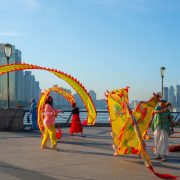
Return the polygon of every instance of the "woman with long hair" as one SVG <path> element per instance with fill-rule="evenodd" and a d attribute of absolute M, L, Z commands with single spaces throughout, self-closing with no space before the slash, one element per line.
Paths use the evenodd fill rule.
<path fill-rule="evenodd" d="M 70 135 L 73 135 L 74 133 L 78 133 L 80 132 L 82 137 L 85 137 L 85 135 L 83 135 L 83 129 L 82 124 L 80 120 L 79 113 L 79 109 L 76 105 L 76 103 L 72 103 L 72 120 L 70 130 Z"/>
<path fill-rule="evenodd" d="M 43 149 L 47 148 L 46 144 L 48 139 L 49 136 L 50 138 L 51 144 L 51 148 L 55 150 L 57 150 L 57 141 L 55 125 L 55 118 L 59 112 L 60 112 L 64 113 L 60 110 L 58 110 L 53 107 L 53 98 L 50 96 L 49 95 L 46 99 L 45 103 L 44 112 L 44 118 L 43 122 L 44 128 L 43 140 L 42 138 L 41 148 Z"/>

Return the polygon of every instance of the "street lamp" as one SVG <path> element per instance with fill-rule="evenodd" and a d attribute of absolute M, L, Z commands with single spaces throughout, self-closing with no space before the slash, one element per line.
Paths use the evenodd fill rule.
<path fill-rule="evenodd" d="M 4 49 L 4 54 L 5 54 L 7 61 L 8 66 L 9 64 L 9 59 L 12 53 L 12 46 L 9 44 L 5 44 Z M 9 110 L 10 104 L 9 89 L 9 73 L 7 73 L 7 107 Z"/>
<path fill-rule="evenodd" d="M 162 99 L 163 97 L 163 84 L 164 72 L 166 68 L 165 67 L 161 67 L 160 69 L 162 81 Z"/>

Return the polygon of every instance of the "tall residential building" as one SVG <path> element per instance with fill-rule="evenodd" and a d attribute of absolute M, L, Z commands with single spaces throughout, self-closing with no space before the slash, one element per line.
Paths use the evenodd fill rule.
<path fill-rule="evenodd" d="M 83 103 L 81 98 L 78 93 L 76 93 L 74 94 L 75 102 L 76 102 L 78 107 L 81 108 L 85 108 L 85 107 Z"/>
<path fill-rule="evenodd" d="M 132 100 L 132 105 L 133 109 L 135 109 L 139 103 L 141 101 L 135 100 L 133 102 Z"/>
<path fill-rule="evenodd" d="M 99 109 L 103 109 L 107 110 L 107 106 L 106 101 L 105 99 L 99 99 L 97 100 L 96 101 L 96 108 Z"/>
<path fill-rule="evenodd" d="M 56 92 L 52 91 L 51 94 L 51 95 L 53 98 L 54 102 L 54 106 L 61 109 L 70 109 L 71 108 L 71 104 L 60 94 Z M 64 90 L 70 93 L 72 92 L 70 91 L 72 90 L 68 89 L 63 88 Z"/>
<path fill-rule="evenodd" d="M 91 97 L 93 101 L 95 106 L 97 106 L 96 102 L 97 98 L 96 100 L 96 94 L 94 90 L 90 90 L 89 93 L 89 94 Z"/>
<path fill-rule="evenodd" d="M 15 105 L 20 103 L 18 102 L 30 102 L 32 98 L 36 99 L 36 101 L 39 99 L 41 91 L 39 86 L 39 82 L 35 81 L 35 76 L 33 75 L 31 75 L 31 71 L 29 71 L 23 72 L 21 69 L 20 71 L 16 71 L 12 72 L 9 73 L 9 91 L 10 101 L 11 105 Z M 7 96 L 7 74 L 3 74 L 5 75 L 0 76 L 0 107 L 3 103 L 3 106 L 6 106 Z M 15 64 L 21 63 L 21 51 L 17 49 L 16 50 L 14 45 L 12 45 L 12 54 L 9 60 L 10 65 L 11 64 Z M 4 53 L 4 48 L 5 44 L 0 44 L 0 65 L 4 65 L 7 64 L 7 60 Z"/>
<path fill-rule="evenodd" d="M 25 101 L 30 102 L 31 96 L 31 71 L 25 71 L 24 74 L 24 89 L 25 95 L 24 99 Z"/>
<path fill-rule="evenodd" d="M 175 91 L 173 86 L 170 86 L 169 91 L 169 96 L 168 101 L 174 106 L 176 106 L 176 100 Z"/>
<path fill-rule="evenodd" d="M 57 92 L 53 91 L 49 94 L 51 95 L 53 99 L 53 103 L 54 107 L 56 107 L 60 106 L 60 96 Z"/>
<path fill-rule="evenodd" d="M 22 72 L 20 71 L 9 72 L 9 91 L 10 101 L 15 101 L 18 97 L 18 99 L 22 99 L 22 94 L 20 89 L 22 80 L 21 78 L 22 76 Z M 7 100 L 7 74 L 3 74 L 5 75 L 0 76 L 0 99 L 3 100 Z M 9 62 L 10 64 L 19 63 L 21 62 L 21 50 L 20 52 L 17 48 L 16 50 L 14 45 L 12 45 L 12 54 L 9 60 Z M 4 48 L 5 44 L 0 44 L 0 65 L 2 65 L 7 64 L 7 60 L 4 53 Z"/>
<path fill-rule="evenodd" d="M 176 106 L 179 107 L 180 107 L 180 85 L 176 85 Z"/>
<path fill-rule="evenodd" d="M 23 80 L 23 71 L 21 70 L 22 71 L 17 71 L 17 73 L 15 81 L 16 81 L 15 83 L 17 87 L 15 88 L 17 89 L 16 94 L 16 100 L 24 101 L 22 100 L 24 100 L 24 96 L 23 85 L 24 87 Z M 17 50 L 16 49 L 15 54 L 16 63 L 21 63 L 21 51 Z"/>
<path fill-rule="evenodd" d="M 31 99 L 34 98 L 35 98 L 35 76 L 33 74 L 31 77 L 31 93 L 30 91 L 31 95 L 30 93 Z"/>
<path fill-rule="evenodd" d="M 24 86 L 23 85 L 24 97 L 24 101 L 29 102 L 31 102 L 31 99 L 35 99 L 37 102 L 40 96 L 41 91 L 39 86 L 39 82 L 37 81 L 35 81 L 35 76 L 31 74 L 31 71 L 25 71 L 24 74 L 23 78 L 23 82 Z"/>
<path fill-rule="evenodd" d="M 63 97 L 62 97 L 64 101 L 64 108 L 67 109 L 72 108 L 72 105 Z M 64 90 L 70 93 L 71 93 L 71 90 L 69 89 L 64 88 Z"/>
<path fill-rule="evenodd" d="M 168 101 L 168 87 L 164 87 L 163 90 L 163 99 L 166 99 L 164 100 Z"/>
<path fill-rule="evenodd" d="M 0 99 L 3 100 L 7 100 L 7 92 L 6 94 L 7 88 L 7 74 L 3 75 L 1 75 L 0 78 Z M 6 64 L 7 62 L 4 52 L 4 44 L 0 44 L 0 65 Z"/>
<path fill-rule="evenodd" d="M 36 101 L 37 102 L 38 101 L 40 97 L 41 91 L 39 84 L 39 81 L 35 81 L 35 94 L 34 98 Z"/>

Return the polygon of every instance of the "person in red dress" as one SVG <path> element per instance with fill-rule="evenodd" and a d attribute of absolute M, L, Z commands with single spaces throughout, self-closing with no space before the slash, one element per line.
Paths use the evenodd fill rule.
<path fill-rule="evenodd" d="M 72 120 L 70 130 L 70 135 L 73 135 L 75 133 L 81 133 L 81 137 L 85 137 L 85 135 L 83 133 L 83 129 L 82 124 L 80 120 L 79 113 L 79 109 L 80 108 L 76 107 L 76 103 L 72 103 Z"/>

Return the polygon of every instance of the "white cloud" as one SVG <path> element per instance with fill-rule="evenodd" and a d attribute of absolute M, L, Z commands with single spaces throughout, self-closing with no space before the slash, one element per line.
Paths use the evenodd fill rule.
<path fill-rule="evenodd" d="M 26 6 L 33 9 L 37 9 L 39 7 L 38 4 L 37 0 L 22 0 L 25 4 Z"/>
<path fill-rule="evenodd" d="M 0 32 L 0 36 L 5 37 L 13 37 L 26 36 L 28 35 L 28 33 L 18 32 Z"/>

